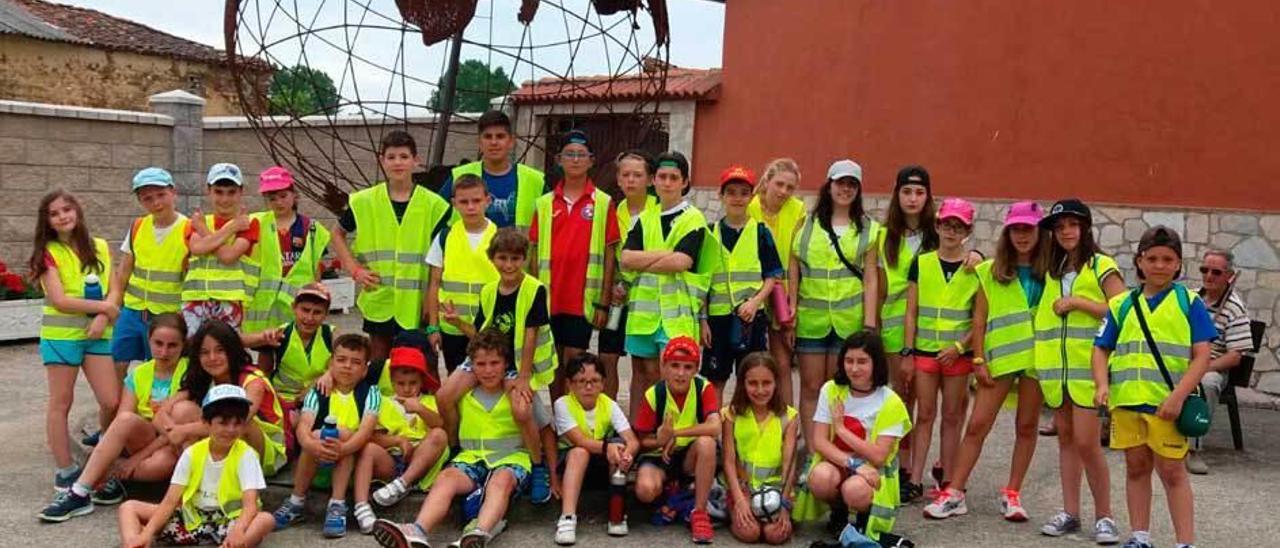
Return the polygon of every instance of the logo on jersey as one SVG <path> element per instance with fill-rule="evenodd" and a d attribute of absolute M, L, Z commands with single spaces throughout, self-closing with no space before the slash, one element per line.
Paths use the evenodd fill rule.
<path fill-rule="evenodd" d="M 581 211 L 581 215 L 583 219 L 589 221 L 593 220 L 594 216 L 594 204 L 587 204 L 583 206 Z"/>

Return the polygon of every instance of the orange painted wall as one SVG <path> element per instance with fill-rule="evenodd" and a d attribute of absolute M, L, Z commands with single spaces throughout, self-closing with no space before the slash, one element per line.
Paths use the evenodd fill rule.
<path fill-rule="evenodd" d="M 1102 202 L 1280 210 L 1280 32 L 1280 3 L 1275 0 L 804 0 L 733 0 L 726 2 L 723 85 L 719 101 L 699 109 L 695 139 L 695 180 L 707 185 L 728 162 L 743 162 L 757 168 L 773 157 L 789 154 L 801 162 L 805 188 L 817 188 L 831 159 L 849 155 L 864 165 L 869 192 L 888 192 L 897 169 L 906 163 L 923 163 L 933 174 L 936 194 L 978 197 L 1022 197 L 1048 199 L 1071 195 Z"/>

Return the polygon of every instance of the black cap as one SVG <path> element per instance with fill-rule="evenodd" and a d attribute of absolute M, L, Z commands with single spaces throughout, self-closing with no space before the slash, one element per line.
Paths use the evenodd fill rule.
<path fill-rule="evenodd" d="M 1046 216 L 1039 221 L 1039 227 L 1048 230 L 1052 230 L 1058 219 L 1068 215 L 1077 217 L 1091 224 L 1092 220 L 1091 212 L 1088 206 L 1078 199 L 1074 198 L 1070 198 L 1057 201 L 1053 205 Z"/>
<path fill-rule="evenodd" d="M 915 165 L 909 165 L 900 169 L 897 175 L 895 187 L 895 191 L 908 184 L 914 184 L 923 186 L 927 189 L 930 188 L 930 176 L 927 170 L 923 166 Z"/>
<path fill-rule="evenodd" d="M 592 151 L 587 134 L 583 131 L 578 129 L 573 129 L 566 133 L 561 148 L 570 144 L 580 144 L 587 148 L 590 153 Z"/>

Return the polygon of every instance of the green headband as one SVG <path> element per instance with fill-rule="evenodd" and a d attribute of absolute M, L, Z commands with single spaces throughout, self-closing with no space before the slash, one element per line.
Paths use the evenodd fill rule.
<path fill-rule="evenodd" d="M 664 160 L 658 163 L 658 168 L 664 167 L 680 169 L 679 165 L 676 161 L 667 159 L 669 160 Z"/>

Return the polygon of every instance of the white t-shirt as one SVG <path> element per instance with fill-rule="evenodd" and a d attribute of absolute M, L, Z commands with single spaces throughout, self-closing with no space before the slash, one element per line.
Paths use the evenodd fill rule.
<path fill-rule="evenodd" d="M 913 231 L 908 230 L 905 234 L 905 240 L 907 247 L 913 255 L 918 254 L 918 253 L 923 242 L 923 232 L 919 230 Z"/>
<path fill-rule="evenodd" d="M 1065 273 L 1060 281 L 1061 285 L 1061 293 L 1064 297 L 1072 295 L 1072 288 L 1075 281 L 1079 274 L 1078 272 L 1073 271 Z"/>
<path fill-rule="evenodd" d="M 174 222 L 169 225 L 164 227 L 156 226 L 153 229 L 156 245 L 160 245 L 168 235 L 179 223 L 186 216 L 178 214 Z M 131 245 L 132 233 L 132 224 L 127 231 L 120 247 L 120 251 L 125 254 L 132 254 Z"/>
<path fill-rule="evenodd" d="M 844 235 L 848 230 L 850 225 L 848 223 L 840 224 L 836 224 L 832 223 L 832 229 L 833 233 L 839 238 L 844 236 Z"/>
<path fill-rule="evenodd" d="M 554 411 L 556 432 L 558 436 L 563 436 L 578 426 L 569 410 L 568 399 L 573 396 L 565 395 L 556 400 L 554 404 Z M 610 421 L 615 432 L 620 433 L 632 430 L 629 422 L 619 405 L 615 403 L 612 407 L 610 414 Z M 585 423 L 594 427 L 596 409 L 584 409 Z"/>
<path fill-rule="evenodd" d="M 425 260 L 428 265 L 434 267 L 443 267 L 443 242 L 442 238 L 448 234 L 440 233 L 434 239 Z M 449 230 L 460 229 L 464 230 L 470 246 L 474 251 L 480 244 L 488 227 L 493 222 L 486 219 L 488 224 L 481 231 L 474 233 L 465 230 L 464 226 L 460 221 L 452 226 Z"/>
<path fill-rule="evenodd" d="M 220 510 L 217 498 L 218 487 L 225 461 L 214 461 L 211 452 L 206 461 L 200 487 L 193 498 L 195 506 L 199 509 L 209 511 L 216 511 Z M 238 476 L 241 490 L 264 490 L 266 486 L 258 455 L 251 447 L 243 453 L 239 463 Z M 173 485 L 187 486 L 191 471 L 191 450 L 189 446 L 182 454 L 176 465 L 171 481 Z"/>
<path fill-rule="evenodd" d="M 866 396 L 859 396 L 851 391 L 844 402 L 844 417 L 846 426 L 852 432 L 865 440 L 868 432 L 872 430 L 877 416 L 884 405 L 890 390 L 887 386 L 882 386 Z M 829 393 L 831 384 L 823 385 L 813 419 L 815 423 L 832 424 L 832 418 L 830 413 L 831 403 L 831 397 Z M 902 424 L 896 424 L 881 431 L 880 435 L 900 438 L 905 434 Z M 857 419 L 852 421 L 847 419 Z"/>

